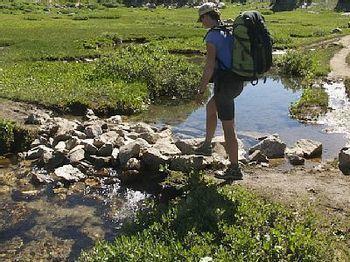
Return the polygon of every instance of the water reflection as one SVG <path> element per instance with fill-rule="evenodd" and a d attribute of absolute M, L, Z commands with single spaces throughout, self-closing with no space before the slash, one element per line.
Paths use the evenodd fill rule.
<path fill-rule="evenodd" d="M 297 80 L 288 80 L 275 76 L 267 78 L 266 83 L 262 80 L 255 86 L 247 83 L 242 93 L 236 100 L 236 124 L 238 132 L 240 138 L 246 138 L 253 133 L 278 133 L 283 141 L 284 141 L 290 146 L 299 139 L 306 138 L 316 140 L 323 143 L 323 159 L 328 159 L 336 157 L 339 151 L 346 143 L 346 139 L 343 133 L 336 133 L 330 134 L 325 131 L 327 126 L 319 124 L 307 124 L 301 123 L 289 117 L 289 106 L 299 98 L 301 94 L 300 87 Z M 193 104 L 189 106 L 165 107 L 153 107 L 149 114 L 143 115 L 144 119 L 155 122 L 159 124 L 169 124 L 173 126 L 173 130 L 176 135 L 182 138 L 201 137 L 205 136 L 205 106 L 194 108 Z M 222 129 L 219 122 L 216 135 L 222 135 Z M 250 146 L 253 140 L 250 140 L 246 146 Z"/>

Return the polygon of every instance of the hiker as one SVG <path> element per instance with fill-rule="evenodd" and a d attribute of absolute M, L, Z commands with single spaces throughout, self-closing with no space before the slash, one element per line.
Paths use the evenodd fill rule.
<path fill-rule="evenodd" d="M 243 87 L 243 81 L 235 79 L 229 70 L 232 64 L 232 57 L 233 39 L 232 34 L 225 28 L 210 30 L 221 25 L 220 12 L 213 3 L 205 3 L 198 9 L 199 15 L 198 22 L 201 22 L 203 26 L 209 30 L 205 38 L 207 52 L 206 61 L 201 80 L 199 90 L 198 99 L 202 99 L 207 89 L 208 84 L 212 79 L 214 83 L 214 95 L 211 97 L 206 106 L 206 136 L 204 142 L 196 148 L 196 153 L 206 155 L 212 154 L 212 139 L 215 133 L 218 118 L 221 120 L 224 133 L 225 143 L 225 148 L 231 164 L 224 172 L 219 176 L 224 179 L 241 179 L 243 175 L 238 162 L 238 143 L 234 125 L 234 98 L 238 96 L 242 91 Z"/>

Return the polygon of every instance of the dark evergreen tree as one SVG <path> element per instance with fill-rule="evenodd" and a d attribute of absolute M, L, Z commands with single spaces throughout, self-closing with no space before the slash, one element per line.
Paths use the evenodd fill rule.
<path fill-rule="evenodd" d="M 296 8 L 297 7 L 298 1 L 296 0 L 275 0 L 273 6 L 272 4 L 272 9 L 274 12 L 283 11 L 290 11 Z"/>
<path fill-rule="evenodd" d="M 349 12 L 350 10 L 350 0 L 338 0 L 337 4 L 335 9 L 338 11 L 344 11 Z"/>

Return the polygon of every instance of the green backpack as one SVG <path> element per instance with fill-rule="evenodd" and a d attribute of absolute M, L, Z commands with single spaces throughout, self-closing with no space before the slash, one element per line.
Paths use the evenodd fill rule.
<path fill-rule="evenodd" d="M 256 85 L 258 78 L 262 77 L 264 73 L 268 71 L 272 65 L 272 49 L 273 41 L 265 24 L 264 19 L 258 11 L 247 11 L 240 14 L 231 24 L 225 23 L 217 27 L 215 27 L 209 30 L 229 30 L 233 37 L 232 68 L 226 69 L 233 72 L 234 76 L 238 79 L 244 81 L 255 81 Z M 221 61 L 217 61 L 221 64 Z"/>
<path fill-rule="evenodd" d="M 240 14 L 234 21 L 232 26 L 233 32 L 233 41 L 232 66 L 231 70 L 238 76 L 245 80 L 251 81 L 256 80 L 269 70 L 272 65 L 272 49 L 273 41 L 267 28 L 263 16 L 257 11 L 247 11 Z"/>

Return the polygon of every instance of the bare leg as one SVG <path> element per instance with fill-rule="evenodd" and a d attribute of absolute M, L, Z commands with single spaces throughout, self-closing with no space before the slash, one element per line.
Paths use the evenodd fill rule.
<path fill-rule="evenodd" d="M 225 148 L 232 166 L 234 167 L 238 166 L 238 143 L 236 133 L 234 127 L 234 120 L 224 120 L 226 121 L 222 121 L 223 131 L 224 129 L 225 144 Z"/>
<path fill-rule="evenodd" d="M 207 104 L 206 109 L 206 135 L 205 142 L 210 144 L 214 136 L 217 124 L 217 109 L 216 107 L 214 98 L 212 97 Z"/>

